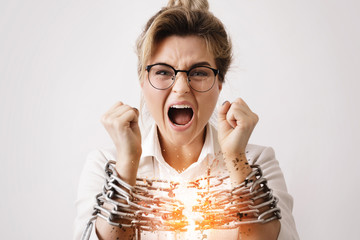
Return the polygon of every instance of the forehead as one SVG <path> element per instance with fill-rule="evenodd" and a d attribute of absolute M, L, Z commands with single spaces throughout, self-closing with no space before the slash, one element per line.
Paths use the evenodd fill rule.
<path fill-rule="evenodd" d="M 166 63 L 176 68 L 187 68 L 191 66 L 200 62 L 208 62 L 212 67 L 216 67 L 215 64 L 215 60 L 212 53 L 207 49 L 206 43 L 204 39 L 200 37 L 191 35 L 189 36 L 177 36 L 175 35 L 167 37 L 158 43 L 155 47 L 154 52 L 150 60 L 149 64 L 160 63 Z"/>

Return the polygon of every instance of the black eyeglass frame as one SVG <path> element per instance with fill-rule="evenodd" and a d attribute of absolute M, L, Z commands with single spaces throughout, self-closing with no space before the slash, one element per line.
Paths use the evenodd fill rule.
<path fill-rule="evenodd" d="M 219 73 L 219 70 L 217 69 L 212 68 L 208 66 L 201 66 L 203 65 L 195 66 L 192 67 L 188 70 L 177 70 L 173 67 L 170 65 L 163 63 L 157 63 L 155 64 L 154 64 L 146 66 L 145 70 L 148 72 L 148 80 L 152 87 L 159 90 L 164 90 L 168 89 L 173 86 L 176 80 L 176 76 L 178 72 L 182 72 L 186 73 L 187 77 L 187 83 L 189 87 L 195 91 L 200 92 L 206 92 L 210 91 L 213 87 L 215 83 L 216 79 L 216 77 Z M 197 67 L 202 67 L 207 68 L 213 71 L 214 73 L 214 79 L 213 83 L 209 89 L 204 91 L 200 91 L 193 88 L 189 82 L 191 81 L 189 78 L 189 73 L 195 68 L 199 68 Z M 169 87 L 165 88 L 158 88 L 156 87 L 151 83 L 149 73 L 152 67 L 159 65 L 170 67 L 173 71 L 174 69 L 175 74 L 173 77 L 173 81 L 171 85 Z"/>

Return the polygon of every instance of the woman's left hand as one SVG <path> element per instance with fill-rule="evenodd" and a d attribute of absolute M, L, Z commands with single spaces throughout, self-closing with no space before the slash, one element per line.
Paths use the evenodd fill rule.
<path fill-rule="evenodd" d="M 232 103 L 226 101 L 222 106 L 219 111 L 218 118 L 218 129 L 219 127 L 218 135 L 219 141 L 223 154 L 229 156 L 237 156 L 245 154 L 245 149 L 247 145 L 252 132 L 256 125 L 259 119 L 257 115 L 251 111 L 247 104 L 240 98 L 238 98 Z"/>

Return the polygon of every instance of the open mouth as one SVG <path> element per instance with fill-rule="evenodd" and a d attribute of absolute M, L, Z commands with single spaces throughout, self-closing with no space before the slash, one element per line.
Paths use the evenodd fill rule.
<path fill-rule="evenodd" d="M 173 105 L 169 108 L 168 112 L 168 116 L 171 122 L 176 125 L 183 126 L 189 123 L 191 120 L 193 116 L 193 109 L 188 105 Z"/>

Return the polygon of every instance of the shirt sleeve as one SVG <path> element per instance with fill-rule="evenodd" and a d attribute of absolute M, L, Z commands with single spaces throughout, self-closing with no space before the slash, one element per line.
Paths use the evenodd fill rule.
<path fill-rule="evenodd" d="M 299 238 L 296 228 L 295 222 L 292 214 L 293 204 L 293 200 L 292 196 L 288 193 L 285 181 L 284 176 L 280 168 L 279 163 L 276 159 L 274 151 L 271 147 L 266 147 L 259 153 L 254 158 L 252 163 L 260 165 L 263 175 L 268 181 L 268 187 L 273 190 L 273 195 L 279 199 L 278 206 L 281 210 L 281 215 L 282 217 L 280 221 L 281 227 L 279 235 L 278 240 L 298 240 Z"/>
<path fill-rule="evenodd" d="M 92 216 L 93 208 L 96 203 L 96 195 L 101 192 L 104 184 L 105 179 L 105 175 L 104 168 L 107 161 L 106 157 L 101 150 L 94 150 L 88 154 L 83 170 L 81 174 L 78 189 L 77 199 L 75 203 L 77 212 L 74 224 L 74 231 L 73 240 L 80 240 L 83 232 L 84 231 L 89 220 Z M 95 227 L 93 224 L 93 228 L 91 232 L 90 240 L 98 240 L 95 231 Z"/>

